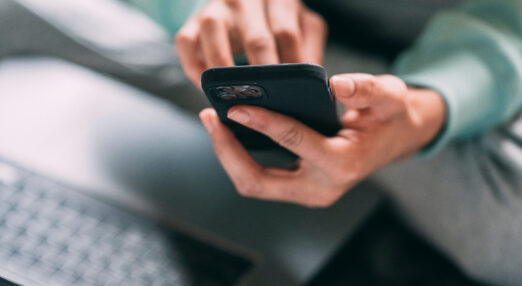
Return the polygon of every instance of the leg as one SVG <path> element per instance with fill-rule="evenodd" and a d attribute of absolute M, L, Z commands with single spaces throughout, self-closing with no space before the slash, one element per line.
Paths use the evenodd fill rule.
<path fill-rule="evenodd" d="M 73 64 L 53 59 L 20 59 L 0 62 L 0 135 L 10 140 L 0 140 L 0 155 L 55 178 L 92 191 L 95 195 L 125 203 L 131 197 L 137 197 L 168 218 L 226 239 L 264 257 L 264 268 L 260 268 L 250 285 L 291 285 L 306 281 L 328 258 L 378 202 L 380 195 L 374 185 L 366 184 L 364 189 L 354 190 L 335 206 L 325 210 L 314 210 L 286 204 L 274 203 L 244 198 L 236 193 L 213 153 L 208 136 L 196 116 L 129 86 Z"/>
<path fill-rule="evenodd" d="M 134 9 L 122 1 L 114 0 L 79 1 L 53 0 L 42 1 L 36 0 L 0 0 L 0 37 L 2 41 L 0 47 L 0 59 L 14 55 L 51 56 L 83 66 L 144 90 L 153 95 L 173 100 L 182 108 L 190 110 L 198 110 L 208 105 L 206 99 L 200 95 L 184 75 L 171 38 L 152 20 L 142 13 Z"/>
<path fill-rule="evenodd" d="M 522 262 L 522 166 L 522 116 L 505 127 L 474 140 L 453 144 L 435 158 L 424 160 L 410 160 L 391 167 L 377 177 L 384 183 L 402 212 L 416 229 L 459 264 L 473 277 L 490 283 L 504 285 L 520 285 L 522 278 L 520 267 Z"/>

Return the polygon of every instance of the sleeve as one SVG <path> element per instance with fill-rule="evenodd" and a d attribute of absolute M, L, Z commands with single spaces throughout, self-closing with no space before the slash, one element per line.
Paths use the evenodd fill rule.
<path fill-rule="evenodd" d="M 469 137 L 479 134 L 506 122 L 518 112 L 522 105 L 522 0 L 475 0 L 467 2 L 453 10 L 440 13 L 430 23 L 427 29 L 414 46 L 399 57 L 394 65 L 394 73 L 403 79 L 407 84 L 436 90 L 444 97 L 448 110 L 445 128 L 435 141 L 422 151 L 421 156 L 434 154 L 445 146 L 449 140 Z"/>
<path fill-rule="evenodd" d="M 129 4 L 135 7 L 143 12 L 162 26 L 173 36 L 177 31 L 190 16 L 207 2 L 209 0 L 179 0 L 175 1 L 169 0 L 127 0 Z"/>

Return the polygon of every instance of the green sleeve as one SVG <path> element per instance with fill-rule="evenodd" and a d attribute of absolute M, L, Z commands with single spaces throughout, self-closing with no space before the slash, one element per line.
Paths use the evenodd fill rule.
<path fill-rule="evenodd" d="M 441 13 L 432 20 L 427 29 L 412 48 L 399 57 L 394 66 L 394 72 L 408 84 L 437 90 L 444 97 L 448 110 L 446 125 L 439 137 L 420 155 L 433 154 L 445 146 L 448 141 L 477 135 L 506 122 L 518 112 L 522 105 L 522 0 L 472 0 L 454 10 Z"/>
<path fill-rule="evenodd" d="M 209 0 L 127 0 L 129 4 L 134 6 L 138 9 L 142 11 L 162 26 L 173 36 L 190 16 Z"/>

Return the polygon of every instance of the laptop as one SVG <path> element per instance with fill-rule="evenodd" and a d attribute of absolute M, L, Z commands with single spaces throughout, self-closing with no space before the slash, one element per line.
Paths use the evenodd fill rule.
<path fill-rule="evenodd" d="M 0 159 L 0 285 L 167 285 L 172 286 L 237 285 L 253 266 L 253 259 L 244 254 L 236 253 L 195 237 L 186 231 L 175 228 L 161 220 L 148 218 L 88 196 L 84 193 L 29 171 L 6 160 Z"/>
<path fill-rule="evenodd" d="M 156 230 L 144 231 L 158 233 L 172 231 L 230 255 L 251 266 L 236 272 L 240 285 L 303 285 L 314 276 L 380 201 L 383 194 L 374 186 L 362 186 L 350 191 L 343 199 L 328 209 L 311 209 L 294 205 L 244 198 L 236 193 L 214 155 L 208 135 L 198 121 L 176 108 L 141 91 L 74 64 L 51 58 L 15 58 L 0 62 L 0 157 L 13 173 L 29 174 L 44 186 L 50 184 L 73 197 L 72 201 L 89 202 L 79 208 L 115 209 L 140 225 L 154 226 Z M 24 276 L 12 281 L 28 285 L 37 283 L 22 283 L 29 272 L 16 276 L 1 263 L 2 277 Z M 147 244 L 148 240 L 143 238 L 135 246 Z M 15 182 L 10 188 L 19 188 Z M 342 56 L 334 53 L 334 59 Z"/>

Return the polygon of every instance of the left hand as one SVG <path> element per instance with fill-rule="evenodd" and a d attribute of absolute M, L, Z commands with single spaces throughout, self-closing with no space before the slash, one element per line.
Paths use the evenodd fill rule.
<path fill-rule="evenodd" d="M 383 166 L 399 158 L 412 154 L 427 144 L 438 134 L 444 123 L 446 110 L 444 102 L 439 93 L 432 90 L 408 88 L 400 78 L 391 75 L 375 76 L 364 74 L 345 74 L 332 77 L 331 85 L 337 100 L 346 106 L 346 110 L 341 119 L 343 127 L 335 137 L 326 137 L 292 118 L 260 107 L 244 105 L 234 107 L 229 110 L 228 117 L 241 124 L 265 134 L 283 147 L 297 154 L 300 158 L 297 169 L 289 170 L 262 166 L 257 163 L 226 126 L 220 122 L 214 109 L 205 109 L 200 113 L 200 117 L 211 136 L 217 156 L 240 194 L 245 196 L 271 200 L 291 202 L 311 207 L 326 207 L 334 203 L 346 192 L 357 183 Z"/>

